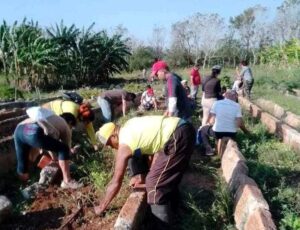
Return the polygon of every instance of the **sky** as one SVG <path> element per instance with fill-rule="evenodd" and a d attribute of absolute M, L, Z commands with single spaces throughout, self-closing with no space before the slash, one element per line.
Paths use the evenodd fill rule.
<path fill-rule="evenodd" d="M 133 35 L 136 38 L 147 42 L 151 37 L 154 26 L 161 26 L 170 29 L 172 24 L 176 22 L 187 18 L 198 12 L 205 14 L 217 13 L 228 22 L 229 18 L 238 15 L 248 8 L 259 4 L 268 8 L 272 15 L 275 13 L 276 8 L 282 4 L 283 0 L 193 0 L 153 0 L 149 1 L 135 0 L 0 0 L 0 5 L 1 11 L 0 16 L 0 20 L 5 20 L 10 24 L 16 20 L 20 21 L 25 17 L 30 20 L 38 21 L 41 26 L 49 26 L 54 25 L 62 20 L 68 25 L 74 24 L 80 28 L 84 26 L 87 27 L 95 21 L 95 30 L 105 29 L 110 30 L 121 24 L 128 29 L 129 35 Z"/>

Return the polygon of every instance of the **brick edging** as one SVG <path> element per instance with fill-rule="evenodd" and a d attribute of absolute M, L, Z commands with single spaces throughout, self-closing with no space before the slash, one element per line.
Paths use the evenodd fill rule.
<path fill-rule="evenodd" d="M 250 112 L 251 116 L 260 119 L 260 120 L 267 128 L 269 132 L 276 135 L 281 138 L 283 142 L 291 147 L 295 151 L 300 153 L 300 133 L 295 129 L 286 124 L 286 119 L 280 120 L 275 117 L 271 114 L 267 112 L 264 112 L 263 109 L 258 106 L 254 103 L 242 97 L 239 97 L 239 102 L 242 107 L 249 112 Z"/>
<path fill-rule="evenodd" d="M 232 194 L 234 198 L 234 216 L 235 224 L 237 229 L 250 230 L 257 229 L 264 230 L 270 230 L 277 229 L 272 219 L 268 204 L 264 198 L 259 188 L 255 182 L 252 178 L 248 177 L 248 169 L 245 158 L 240 152 L 236 144 L 237 143 L 230 139 L 223 154 L 221 162 L 222 173 L 224 178 L 228 185 L 229 189 Z"/>
<path fill-rule="evenodd" d="M 147 209 L 146 206 L 147 206 L 146 199 L 146 191 L 135 191 L 130 194 L 122 208 L 115 223 L 114 228 L 116 230 L 125 230 L 138 229 L 145 215 Z"/>

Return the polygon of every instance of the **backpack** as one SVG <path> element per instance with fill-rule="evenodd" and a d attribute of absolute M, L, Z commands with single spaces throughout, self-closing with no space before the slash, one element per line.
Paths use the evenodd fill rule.
<path fill-rule="evenodd" d="M 77 93 L 73 91 L 74 92 L 63 92 L 62 95 L 63 99 L 72 101 L 80 105 L 83 101 L 83 97 L 81 96 Z"/>

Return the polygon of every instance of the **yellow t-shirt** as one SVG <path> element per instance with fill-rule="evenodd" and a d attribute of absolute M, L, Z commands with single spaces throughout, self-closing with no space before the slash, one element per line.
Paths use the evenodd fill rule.
<path fill-rule="evenodd" d="M 126 144 L 131 150 L 133 154 L 141 154 L 150 155 L 154 154 L 163 148 L 165 143 L 167 142 L 179 123 L 180 118 L 175 117 L 153 116 L 145 116 L 131 119 L 125 123 L 125 125 L 120 129 L 119 140 L 119 144 Z"/>
<path fill-rule="evenodd" d="M 74 115 L 76 119 L 77 118 L 78 118 L 79 105 L 74 102 L 70 101 L 60 100 L 56 100 L 49 102 L 47 107 L 53 111 L 56 115 L 60 115 L 63 113 L 70 113 Z"/>
<path fill-rule="evenodd" d="M 60 115 L 63 113 L 70 113 L 74 115 L 76 119 L 78 119 L 79 107 L 79 105 L 72 101 L 67 101 L 58 99 L 45 104 L 41 107 L 47 108 L 53 111 L 56 115 Z M 86 131 L 90 139 L 92 144 L 94 145 L 96 144 L 96 140 L 95 133 L 92 122 L 86 124 Z"/>

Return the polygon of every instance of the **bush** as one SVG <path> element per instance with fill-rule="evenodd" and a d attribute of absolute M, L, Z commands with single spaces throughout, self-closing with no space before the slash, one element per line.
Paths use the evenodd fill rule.
<path fill-rule="evenodd" d="M 7 85 L 0 85 L 0 99 L 6 99 L 4 100 L 15 98 L 15 88 L 13 88 Z M 19 90 L 17 90 L 17 98 L 24 98 L 23 93 Z"/>

